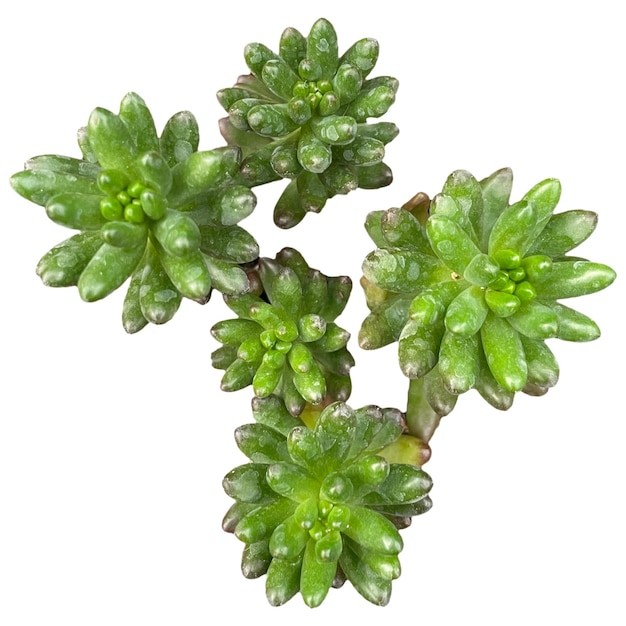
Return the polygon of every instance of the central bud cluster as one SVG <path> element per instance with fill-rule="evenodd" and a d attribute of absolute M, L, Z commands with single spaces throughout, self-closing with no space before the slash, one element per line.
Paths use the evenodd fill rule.
<path fill-rule="evenodd" d="M 100 210 L 103 217 L 109 221 L 124 220 L 128 222 L 138 224 L 144 222 L 146 217 L 155 220 L 162 218 L 166 211 L 167 205 L 166 201 L 162 194 L 137 179 L 130 180 L 124 172 L 109 169 L 100 171 L 97 177 L 97 185 L 101 192 L 106 195 L 100 200 Z"/>
<path fill-rule="evenodd" d="M 320 115 L 329 115 L 335 112 L 339 107 L 340 102 L 337 94 L 333 92 L 333 87 L 331 81 L 323 79 L 318 81 L 298 81 L 293 88 L 293 94 L 294 98 L 290 102 L 291 107 L 299 105 L 301 98 L 305 100 L 312 110 L 319 110 Z"/>
<path fill-rule="evenodd" d="M 320 500 L 316 505 L 316 518 L 309 530 L 309 534 L 311 538 L 318 542 L 328 535 L 334 535 L 324 542 L 329 544 L 337 536 L 333 534 L 347 530 L 350 518 L 350 510 L 344 506 L 337 505 L 325 500 Z M 302 511 L 303 518 L 299 523 L 306 529 L 309 523 L 309 518 L 305 517 L 306 511 Z M 298 519 L 298 508 L 295 514 Z"/>
<path fill-rule="evenodd" d="M 542 255 L 534 255 L 521 259 L 519 253 L 511 250 L 504 250 L 496 254 L 494 259 L 501 268 L 493 282 L 485 289 L 485 300 L 491 310 L 499 317 L 507 317 L 517 312 L 522 304 L 534 300 L 538 294 L 533 284 L 534 280 L 547 276 L 552 266 L 552 261 L 549 257 Z"/>

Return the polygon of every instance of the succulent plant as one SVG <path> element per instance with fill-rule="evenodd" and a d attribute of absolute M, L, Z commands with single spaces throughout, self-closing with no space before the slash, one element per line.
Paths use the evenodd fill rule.
<path fill-rule="evenodd" d="M 243 55 L 252 74 L 240 77 L 234 87 L 218 91 L 218 100 L 229 115 L 220 122 L 223 136 L 229 144 L 242 146 L 245 156 L 241 170 L 243 178 L 252 186 L 284 178 L 292 179 L 275 207 L 274 219 L 278 227 L 289 228 L 300 222 L 307 212 L 319 212 L 331 196 L 347 193 L 359 187 L 369 189 L 387 186 L 392 180 L 391 170 L 382 162 L 386 144 L 396 137 L 398 130 L 394 124 L 386 122 L 368 123 L 368 119 L 383 116 L 395 100 L 399 81 L 389 76 L 368 78 L 377 60 L 379 47 L 376 39 L 360 39 L 339 57 L 336 31 L 328 20 L 320 19 L 315 22 L 306 38 L 294 28 L 287 28 L 281 36 L 278 55 L 261 43 L 248 44 Z"/>
<path fill-rule="evenodd" d="M 355 410 L 340 402 L 331 404 L 320 413 L 312 429 L 302 424 L 288 412 L 277 397 L 253 400 L 253 411 L 256 423 L 239 427 L 235 433 L 237 445 L 251 461 L 232 470 L 224 479 L 224 489 L 235 501 L 224 518 L 223 527 L 245 543 L 241 568 L 245 576 L 254 578 L 267 574 L 266 593 L 271 605 L 282 605 L 299 592 L 308 606 L 315 607 L 322 603 L 334 581 L 348 579 L 360 594 L 374 604 L 385 605 L 390 599 L 392 580 L 400 575 L 399 554 L 404 545 L 398 529 L 407 526 L 411 518 L 429 510 L 432 481 L 424 471 L 412 464 L 389 462 L 384 456 L 402 435 L 405 426 L 400 411 L 370 406 Z"/>
<path fill-rule="evenodd" d="M 378 42 L 361 38 L 340 56 L 336 31 L 323 17 L 314 23 L 307 37 L 291 27 L 282 33 L 277 54 L 259 42 L 247 45 L 244 56 L 251 73 L 217 94 L 228 115 L 218 125 L 228 145 L 200 152 L 198 124 L 186 110 L 171 117 L 159 137 L 151 112 L 138 94 L 124 96 L 118 114 L 97 107 L 77 135 L 82 158 L 48 155 L 33 157 L 10 183 L 25 198 L 44 207 L 52 221 L 79 232 L 53 248 L 39 261 L 37 272 L 46 286 L 76 286 L 85 301 L 101 300 L 129 280 L 121 318 L 128 333 L 171 320 L 184 297 L 204 304 L 216 288 L 237 317 L 216 323 L 211 333 L 222 345 L 211 354 L 213 367 L 224 370 L 221 386 L 227 392 L 252 386 L 254 422 L 235 429 L 236 444 L 250 461 L 228 472 L 222 487 L 233 500 L 222 526 L 245 544 L 240 569 L 249 579 L 266 575 L 266 595 L 271 605 L 282 605 L 299 592 L 309 607 L 321 605 L 331 588 L 349 581 L 365 599 L 379 606 L 389 602 L 393 580 L 400 575 L 401 530 L 431 507 L 431 479 L 421 468 L 430 458 L 429 439 L 461 394 L 475 388 L 494 408 L 509 409 L 517 392 L 541 396 L 557 383 L 560 368 L 546 340 L 590 341 L 601 334 L 595 321 L 560 301 L 602 290 L 616 279 L 612 268 L 569 254 L 595 230 L 597 214 L 579 209 L 555 214 L 561 187 L 556 178 L 539 182 L 518 202 L 510 203 L 512 172 L 505 168 L 480 181 L 464 170 L 454 172 L 434 199 L 419 193 L 402 207 L 370 212 L 365 225 L 377 248 L 364 259 L 362 284 L 370 311 L 359 332 L 360 347 L 373 349 L 397 342 L 400 368 L 410 380 L 406 412 L 370 405 L 353 411 L 346 403 L 352 391 L 350 372 L 355 361 L 347 346 L 350 334 L 335 322 L 347 304 L 353 283 L 348 276 L 327 276 L 309 266 L 297 249 L 284 248 L 274 258 L 260 257 L 256 240 L 237 224 L 256 208 L 253 187 L 286 178 L 288 182 L 274 209 L 274 222 L 284 229 L 298 224 L 308 212 L 320 212 L 329 198 L 358 188 L 373 189 L 390 184 L 393 174 L 382 158 L 399 129 L 390 122 L 369 121 L 384 115 L 395 100 L 399 81 L 389 76 L 369 77 L 378 59 Z"/>
<path fill-rule="evenodd" d="M 188 112 L 180 112 L 169 119 L 159 139 L 150 110 L 137 94 L 129 93 L 122 99 L 119 115 L 98 107 L 91 113 L 87 126 L 79 131 L 79 144 L 83 154 L 81 159 L 55 155 L 37 156 L 26 162 L 24 170 L 11 177 L 12 187 L 25 198 L 45 207 L 47 215 L 58 224 L 81 232 L 54 247 L 38 262 L 37 271 L 45 285 L 57 287 L 77 285 L 81 298 L 90 302 L 104 298 L 131 278 L 124 306 L 123 323 L 128 332 L 137 332 L 149 322 L 159 324 L 169 321 L 176 312 L 183 296 L 204 304 L 214 287 L 226 293 L 242 293 L 248 290 L 247 274 L 237 265 L 258 257 L 258 247 L 254 238 L 236 224 L 254 209 L 257 200 L 249 188 L 234 183 L 242 155 L 237 147 L 198 152 L 199 133 L 195 118 Z"/>
<path fill-rule="evenodd" d="M 225 298 L 226 304 L 240 317 L 216 323 L 212 329 L 213 336 L 224 345 L 212 354 L 214 368 L 226 369 L 222 381 L 222 389 L 228 391 L 238 390 L 251 384 L 256 396 L 263 397 L 273 394 L 282 397 L 292 415 L 300 415 L 306 403 L 317 404 L 337 400 L 347 400 L 351 392 L 350 369 L 354 364 L 354 359 L 346 347 L 350 334 L 333 322 L 347 304 L 352 284 L 347 276 L 329 277 L 309 267 L 303 257 L 295 249 L 285 248 L 273 259 L 261 258 L 251 272 L 251 282 L 257 292 Z"/>
<path fill-rule="evenodd" d="M 571 341 L 590 341 L 600 336 L 598 325 L 585 315 L 558 301 L 599 291 L 612 283 L 616 274 L 610 267 L 568 255 L 570 251 L 592 234 L 598 218 L 594 212 L 575 210 L 554 214 L 560 195 L 560 182 L 550 178 L 537 184 L 519 201 L 509 205 L 512 182 L 512 170 L 504 168 L 479 182 L 467 171 L 456 171 L 447 179 L 442 192 L 429 201 L 422 195 L 406 208 L 370 213 L 365 227 L 378 247 L 363 263 L 364 285 L 371 313 L 364 322 L 359 335 L 360 346 L 373 349 L 398 340 L 399 363 L 406 377 L 423 380 L 424 391 L 433 409 L 442 416 L 452 409 L 458 395 L 474 388 L 496 408 L 507 409 L 517 391 L 539 396 L 558 382 L 558 363 L 545 341 L 553 337 Z"/>

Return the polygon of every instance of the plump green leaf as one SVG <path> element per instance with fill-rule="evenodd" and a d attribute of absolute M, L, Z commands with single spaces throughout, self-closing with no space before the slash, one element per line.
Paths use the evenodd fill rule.
<path fill-rule="evenodd" d="M 563 298 L 575 297 L 592 293 L 599 291 L 607 287 L 615 280 L 616 274 L 612 268 L 602 264 L 578 260 L 574 261 L 562 261 L 553 263 L 551 270 L 532 282 L 536 290 L 538 298 L 546 300 L 555 300 Z"/>
<path fill-rule="evenodd" d="M 77 285 L 81 298 L 88 302 L 92 302 L 104 298 L 124 283 L 135 269 L 142 257 L 145 249 L 141 246 L 131 249 L 121 249 L 104 242 L 86 266 L 79 279 Z"/>
<path fill-rule="evenodd" d="M 527 379 L 527 365 L 523 348 L 518 332 L 510 325 L 508 321 L 490 312 L 485 319 L 481 331 L 481 337 L 485 355 L 489 368 L 498 384 L 506 390 L 512 392 L 520 391 L 525 386 Z"/>
<path fill-rule="evenodd" d="M 81 273 L 94 255 L 101 246 L 103 242 L 98 232 L 88 231 L 76 235 L 58 244 L 46 253 L 38 262 L 36 272 L 46 286 L 57 287 L 64 287 L 76 285 Z"/>
<path fill-rule="evenodd" d="M 151 113 L 144 100 L 136 93 L 130 92 L 124 96 L 120 105 L 119 116 L 126 124 L 139 153 L 150 151 L 157 151 L 159 147 L 159 142 L 153 118 Z"/>

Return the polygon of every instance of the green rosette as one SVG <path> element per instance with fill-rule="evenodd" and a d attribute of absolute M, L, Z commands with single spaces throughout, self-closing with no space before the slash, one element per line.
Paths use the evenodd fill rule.
<path fill-rule="evenodd" d="M 377 605 L 386 605 L 390 598 L 392 581 L 400 575 L 399 554 L 404 544 L 398 529 L 406 527 L 413 517 L 429 510 L 433 504 L 428 495 L 433 482 L 425 472 L 411 463 L 394 462 L 395 448 L 405 429 L 404 416 L 400 411 L 369 406 L 354 411 L 343 402 L 334 402 L 318 413 L 310 428 L 302 424 L 288 412 L 278 397 L 254 398 L 253 411 L 256 423 L 239 427 L 235 433 L 238 446 L 250 461 L 229 472 L 222 483 L 226 492 L 235 501 L 224 517 L 223 526 L 245 544 L 242 559 L 242 571 L 246 577 L 255 578 L 266 574 L 266 596 L 272 606 L 283 605 L 299 592 L 307 606 L 315 607 L 321 604 L 334 584 L 347 579 L 365 599 Z"/>
<path fill-rule="evenodd" d="M 570 252 L 591 235 L 598 221 L 595 212 L 577 210 L 555 213 L 561 190 L 559 180 L 547 179 L 534 186 L 519 202 L 510 203 L 512 171 L 503 168 L 480 182 L 466 171 L 456 171 L 448 178 L 441 193 L 428 202 L 422 193 L 402 208 L 370 213 L 365 226 L 378 248 L 365 258 L 362 283 L 370 313 L 360 329 L 359 342 L 362 348 L 373 349 L 398 341 L 400 369 L 412 380 L 412 396 L 424 398 L 438 417 L 453 409 L 457 396 L 473 388 L 498 409 L 509 409 L 516 391 L 541 396 L 558 382 L 559 366 L 546 341 L 553 338 L 579 342 L 593 340 L 601 334 L 597 325 L 589 317 L 562 304 L 559 300 L 594 293 L 610 285 L 617 275 L 609 266 L 570 256 Z"/>
<path fill-rule="evenodd" d="M 355 361 L 346 346 L 351 335 L 334 322 L 347 304 L 352 285 L 348 276 L 328 277 L 317 270 L 310 268 L 302 256 L 294 249 L 284 248 L 275 259 L 263 258 L 248 268 L 250 282 L 255 288 L 248 294 L 225 297 L 226 304 L 238 315 L 237 319 L 224 320 L 214 325 L 211 333 L 223 345 L 211 355 L 214 367 L 225 370 L 221 385 L 224 391 L 233 391 L 252 385 L 255 395 L 261 397 L 276 395 L 282 397 L 291 415 L 299 415 L 307 404 L 318 405 L 332 401 L 346 401 L 351 393 L 350 371 Z"/>
<path fill-rule="evenodd" d="M 220 121 L 221 132 L 229 144 L 241 146 L 244 152 L 241 174 L 248 185 L 253 186 L 281 179 L 291 180 L 275 207 L 274 220 L 279 227 L 290 228 L 300 222 L 307 212 L 320 212 L 328 199 L 338 194 L 345 194 L 357 188 L 374 189 L 390 184 L 392 180 L 391 170 L 383 161 L 386 145 L 398 135 L 398 128 L 390 122 L 369 123 L 369 119 L 382 117 L 394 102 L 399 81 L 389 76 L 369 77 L 378 57 L 378 43 L 373 39 L 361 39 L 340 56 L 335 29 L 327 19 L 318 19 L 306 38 L 294 28 L 286 28 L 281 37 L 277 54 L 259 42 L 246 45 L 244 56 L 251 73 L 240 77 L 234 86 L 217 92 L 218 100 L 229 116 Z"/>
<path fill-rule="evenodd" d="M 129 93 L 122 100 L 118 114 L 97 107 L 89 117 L 87 126 L 78 132 L 82 158 L 48 155 L 35 157 L 26 162 L 24 170 L 11 177 L 12 187 L 25 198 L 44 207 L 49 218 L 61 225 L 80 232 L 49 251 L 39 262 L 37 272 L 47 286 L 77 286 L 81 299 L 90 302 L 104 298 L 130 279 L 130 285 L 124 302 L 123 323 L 128 333 L 136 332 L 150 323 L 161 324 L 170 320 L 176 312 L 183 297 L 202 303 L 208 301 L 213 288 L 228 294 L 244 293 L 249 287 L 247 276 L 238 264 L 253 261 L 258 255 L 256 240 L 236 224 L 254 209 L 256 198 L 248 187 L 237 183 L 242 151 L 235 147 L 198 152 L 199 133 L 196 120 L 190 112 L 180 112 L 171 117 L 159 138 L 151 113 L 145 103 L 137 94 Z"/>

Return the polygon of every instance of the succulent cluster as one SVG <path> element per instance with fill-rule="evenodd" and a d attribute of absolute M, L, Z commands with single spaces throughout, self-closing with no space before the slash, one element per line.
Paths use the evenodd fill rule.
<path fill-rule="evenodd" d="M 213 367 L 225 370 L 221 388 L 226 391 L 234 391 L 252 384 L 255 396 L 264 397 L 274 394 L 282 397 L 291 415 L 299 415 L 307 403 L 318 405 L 324 402 L 348 399 L 351 391 L 350 369 L 354 364 L 354 359 L 346 347 L 350 334 L 333 322 L 347 304 L 352 284 L 347 276 L 327 277 L 317 270 L 310 268 L 300 253 L 290 248 L 284 248 L 275 259 L 262 258 L 248 270 L 252 291 L 246 294 L 225 297 L 226 304 L 240 317 L 219 322 L 212 328 L 212 335 L 224 345 L 212 354 Z"/>
<path fill-rule="evenodd" d="M 81 232 L 56 246 L 40 260 L 36 271 L 46 285 L 57 287 L 76 285 L 81 297 L 88 302 L 104 298 L 131 278 L 123 310 L 123 323 L 128 332 L 136 332 L 149 323 L 161 324 L 172 319 L 184 297 L 203 303 L 209 299 L 213 287 L 230 294 L 246 292 L 249 286 L 246 274 L 238 265 L 255 259 L 259 254 L 255 239 L 236 224 L 254 209 L 257 200 L 249 188 L 235 183 L 242 153 L 236 146 L 198 152 L 199 133 L 195 118 L 188 112 L 181 112 L 170 118 L 159 138 L 150 110 L 138 95 L 129 92 L 122 100 L 118 114 L 97 107 L 90 116 L 87 126 L 78 132 L 82 159 L 48 154 L 26 161 L 25 170 L 11 177 L 12 187 L 25 198 L 45 207 L 47 215 L 58 224 Z"/>
<path fill-rule="evenodd" d="M 399 554 L 404 544 L 397 529 L 407 527 L 411 517 L 430 510 L 431 501 L 428 495 L 432 485 L 430 477 L 416 465 L 388 462 L 386 452 L 402 435 L 404 428 L 403 415 L 398 411 L 370 406 L 355 410 L 340 402 L 329 405 L 319 415 L 312 429 L 303 425 L 286 410 L 278 397 L 253 400 L 253 411 L 256 422 L 236 429 L 236 444 L 251 461 L 232 470 L 224 479 L 224 489 L 235 501 L 224 518 L 223 527 L 245 543 L 242 560 L 242 571 L 246 577 L 255 578 L 266 574 L 266 595 L 272 605 L 282 605 L 299 592 L 308 606 L 315 607 L 323 601 L 331 587 L 348 579 L 359 593 L 374 604 L 385 605 L 389 601 L 392 581 L 400 575 Z"/>
<path fill-rule="evenodd" d="M 349 580 L 360 594 L 377 606 L 389 602 L 392 580 L 400 576 L 399 554 L 404 544 L 398 531 L 431 507 L 431 478 L 420 468 L 430 458 L 429 442 L 442 417 L 453 409 L 459 395 L 474 388 L 494 407 L 508 409 L 517 391 L 541 396 L 558 381 L 559 366 L 545 340 L 591 341 L 600 335 L 599 327 L 588 317 L 558 301 L 602 290 L 616 278 L 612 268 L 568 254 L 594 231 L 597 215 L 588 211 L 554 212 L 560 197 L 560 182 L 550 178 L 533 187 L 520 201 L 510 204 L 512 172 L 503 168 L 480 182 L 466 171 L 454 171 L 433 201 L 421 193 L 401 208 L 372 211 L 365 226 L 377 247 L 364 261 L 362 283 L 370 313 L 361 326 L 359 344 L 369 350 L 397 342 L 400 367 L 410 381 L 406 413 L 371 405 L 354 411 L 344 403 L 351 394 L 349 333 L 334 322 L 346 306 L 353 284 L 347 276 L 329 277 L 310 267 L 298 251 L 286 247 L 273 258 L 261 257 L 256 240 L 237 224 L 255 209 L 254 186 L 282 179 L 290 180 L 275 206 L 274 222 L 285 229 L 298 224 L 308 212 L 319 212 L 333 195 L 389 185 L 393 174 L 382 158 L 399 129 L 390 122 L 368 122 L 385 114 L 394 101 L 399 82 L 390 76 L 369 77 L 378 57 L 378 42 L 361 38 L 340 57 L 336 31 L 326 19 L 317 20 L 306 37 L 292 27 L 282 33 L 278 54 L 258 42 L 245 47 L 245 60 L 251 72 L 217 95 L 228 115 L 219 125 L 227 146 L 199 152 L 199 131 L 194 115 L 185 111 L 172 116 L 159 136 L 145 101 L 132 92 L 123 98 L 118 114 L 97 107 L 77 136 L 82 158 L 53 155 L 34 156 L 10 182 L 19 195 L 44 207 L 52 221 L 79 232 L 53 248 L 39 261 L 37 272 L 46 286 L 76 286 L 84 301 L 103 299 L 129 279 L 121 320 L 129 334 L 172 319 L 184 297 L 204 304 L 216 288 L 237 317 L 215 323 L 211 333 L 222 345 L 211 354 L 213 366 L 224 371 L 221 389 L 231 392 L 252 385 L 254 422 L 236 429 L 236 443 L 250 461 L 229 472 L 222 485 L 234 501 L 222 525 L 245 543 L 241 570 L 249 578 L 265 575 L 268 602 L 280 606 L 299 592 L 308 606 L 319 606 L 331 588 Z"/>
<path fill-rule="evenodd" d="M 553 338 L 585 342 L 599 337 L 598 325 L 585 315 L 562 304 L 558 300 L 596 292 L 613 283 L 615 272 L 607 266 L 567 255 L 593 232 L 597 219 L 594 212 L 575 210 L 554 214 L 560 195 L 560 182 L 549 178 L 533 187 L 520 201 L 509 205 L 513 172 L 503 168 L 480 182 L 466 171 L 455 171 L 447 180 L 442 191 L 429 202 L 422 196 L 406 208 L 370 213 L 365 227 L 378 247 L 363 263 L 364 285 L 371 312 L 360 330 L 360 346 L 373 349 L 398 340 L 399 363 L 405 375 L 412 379 L 424 378 L 424 392 L 436 414 L 445 415 L 453 408 L 458 395 L 475 387 L 495 408 L 509 408 L 517 391 L 540 396 L 557 383 L 559 367 L 545 340 Z"/>
<path fill-rule="evenodd" d="M 222 134 L 229 144 L 241 146 L 245 156 L 241 170 L 243 178 L 252 186 L 284 178 L 291 179 L 275 208 L 274 218 L 278 227 L 289 228 L 300 222 L 307 212 L 319 212 L 331 196 L 347 193 L 359 187 L 369 189 L 387 186 L 392 180 L 391 170 L 383 162 L 386 144 L 396 137 L 398 130 L 394 124 L 386 122 L 369 124 L 366 120 L 384 115 L 395 100 L 399 81 L 387 76 L 368 78 L 378 58 L 378 42 L 372 38 L 360 39 L 339 57 L 337 35 L 331 23 L 322 18 L 313 24 L 307 38 L 294 28 L 287 28 L 281 36 L 278 55 L 261 43 L 252 43 L 245 48 L 244 58 L 252 74 L 239 77 L 235 86 L 218 91 L 218 100 L 229 115 L 220 122 Z"/>

